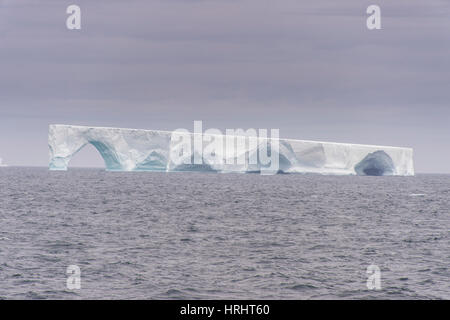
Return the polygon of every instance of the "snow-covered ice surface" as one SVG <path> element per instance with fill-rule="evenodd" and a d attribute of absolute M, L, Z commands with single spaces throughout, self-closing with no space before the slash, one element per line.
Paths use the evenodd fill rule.
<path fill-rule="evenodd" d="M 78 126 L 67 125 L 49 125 L 50 170 L 66 170 L 72 157 L 86 145 L 91 144 L 98 150 L 105 162 L 106 169 L 112 171 L 205 171 L 228 172 L 259 172 L 263 167 L 258 159 L 257 164 L 249 164 L 248 159 L 253 152 L 257 152 L 257 145 L 246 151 L 247 160 L 245 165 L 212 162 L 203 156 L 203 164 L 186 164 L 180 165 L 171 161 L 170 155 L 175 143 L 171 132 L 167 131 L 114 128 Z M 310 141 L 287 139 L 279 139 L 279 173 L 311 173 L 331 175 L 390 175 L 409 176 L 414 175 L 413 156 L 413 149 L 407 148 Z M 203 143 L 203 150 L 196 150 L 193 142 L 192 156 L 196 153 L 202 155 L 207 145 Z M 219 158 L 226 158 L 224 154 L 215 154 Z M 190 133 L 191 140 L 195 134 Z"/>

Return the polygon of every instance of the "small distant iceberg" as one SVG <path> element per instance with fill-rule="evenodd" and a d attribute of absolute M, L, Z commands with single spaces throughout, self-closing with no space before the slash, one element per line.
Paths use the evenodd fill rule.
<path fill-rule="evenodd" d="M 3 164 L 3 160 L 4 159 L 0 158 L 0 167 L 6 167 L 9 165 Z"/>
<path fill-rule="evenodd" d="M 408 195 L 411 197 L 425 197 L 426 195 L 427 194 L 417 193 L 413 193 Z"/>

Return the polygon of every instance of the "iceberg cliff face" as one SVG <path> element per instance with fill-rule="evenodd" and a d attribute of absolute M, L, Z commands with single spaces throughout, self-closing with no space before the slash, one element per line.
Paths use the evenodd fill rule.
<path fill-rule="evenodd" d="M 211 156 L 205 157 L 208 146 L 205 142 L 200 150 L 193 143 L 186 159 L 174 161 L 174 154 L 178 141 L 171 132 L 165 131 L 91 127 L 64 125 L 49 125 L 50 170 L 66 170 L 72 157 L 86 145 L 91 144 L 97 149 L 104 160 L 106 169 L 113 171 L 202 171 L 225 172 L 263 172 L 266 166 L 261 163 L 261 154 L 257 152 L 262 140 L 249 140 L 248 148 L 240 153 L 239 149 L 233 154 L 233 158 L 246 157 L 246 162 L 230 161 L 228 153 L 223 149 L 213 151 L 215 157 L 224 161 L 212 161 Z M 268 152 L 274 156 L 278 156 L 279 166 L 277 172 L 290 173 L 309 173 L 343 175 L 396 175 L 407 176 L 414 175 L 413 158 L 413 150 L 409 148 L 388 147 L 364 145 L 280 139 L 277 148 L 278 152 L 271 150 L 272 139 L 268 138 Z M 194 133 L 185 133 L 190 140 L 194 140 Z M 255 163 L 250 163 L 249 158 L 257 159 Z M 223 138 L 225 142 L 229 137 L 215 135 Z M 202 163 L 197 163 L 194 159 L 202 159 Z"/>

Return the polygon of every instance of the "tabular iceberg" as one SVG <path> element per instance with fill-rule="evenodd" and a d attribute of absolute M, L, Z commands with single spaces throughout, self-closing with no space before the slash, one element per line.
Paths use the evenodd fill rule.
<path fill-rule="evenodd" d="M 113 171 L 204 171 L 227 172 L 262 172 L 264 168 L 257 153 L 257 149 L 262 143 L 260 138 L 254 138 L 256 143 L 247 143 L 247 148 L 244 152 L 245 161 L 240 163 L 236 159 L 243 159 L 243 154 L 239 154 L 239 148 L 235 148 L 236 153 L 232 154 L 233 159 L 229 160 L 230 154 L 225 150 L 214 150 L 216 159 L 220 158 L 224 161 L 213 161 L 203 155 L 208 146 L 204 143 L 200 149 L 193 143 L 187 161 L 180 162 L 174 160 L 175 149 L 178 142 L 173 132 L 165 131 L 113 128 L 60 125 L 49 125 L 50 170 L 66 170 L 72 157 L 86 145 L 91 144 L 97 149 L 104 160 L 106 169 Z M 337 175 L 371 175 L 380 176 L 389 175 L 410 176 L 414 175 L 413 152 L 412 148 L 406 148 L 351 144 L 284 139 L 279 139 L 277 144 L 279 167 L 277 173 L 311 173 Z M 203 160 L 201 164 L 190 160 L 200 156 Z M 253 154 L 257 160 L 255 164 L 249 161 Z M 275 151 L 270 151 L 271 138 L 267 138 L 269 153 Z M 194 140 L 195 133 L 187 133 L 190 139 Z M 231 137 L 215 135 L 215 138 L 224 137 L 224 142 Z"/>

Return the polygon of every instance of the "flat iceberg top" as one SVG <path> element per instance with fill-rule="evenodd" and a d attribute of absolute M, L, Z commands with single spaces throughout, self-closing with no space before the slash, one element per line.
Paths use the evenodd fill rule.
<path fill-rule="evenodd" d="M 227 172 L 262 172 L 267 168 L 265 160 L 269 156 L 277 160 L 277 172 L 288 173 L 308 173 L 346 175 L 398 175 L 407 176 L 414 175 L 413 158 L 413 150 L 409 148 L 303 140 L 251 137 L 239 134 L 231 135 L 170 131 L 64 125 L 49 125 L 50 170 L 66 170 L 72 157 L 87 144 L 93 145 L 103 157 L 107 170 L 124 171 L 204 171 Z M 244 138 L 248 140 L 238 148 L 239 140 Z M 232 148 L 226 148 L 230 142 Z"/>
<path fill-rule="evenodd" d="M 100 129 L 103 130 L 115 130 L 137 132 L 135 131 L 146 132 L 158 132 L 162 134 L 171 134 L 175 131 L 160 130 L 142 129 L 131 128 L 109 127 L 99 127 L 75 125 L 53 124 L 49 127 L 57 127 L 70 128 L 82 130 Z M 312 143 L 321 144 L 330 144 L 354 147 L 365 147 L 385 149 L 408 149 L 413 151 L 413 148 L 409 147 L 387 146 L 379 145 L 357 144 L 353 143 L 337 142 L 330 142 L 314 140 L 292 139 L 286 138 L 281 139 L 285 141 Z"/>

